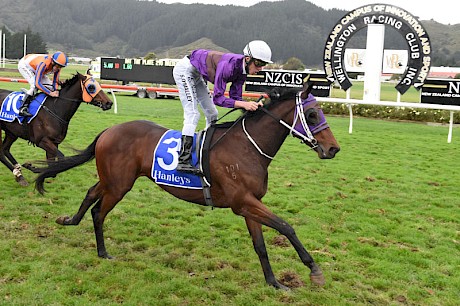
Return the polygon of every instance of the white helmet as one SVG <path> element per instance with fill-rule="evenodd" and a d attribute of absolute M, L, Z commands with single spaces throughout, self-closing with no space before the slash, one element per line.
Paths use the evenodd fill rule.
<path fill-rule="evenodd" d="M 243 54 L 246 56 L 252 57 L 253 58 L 258 59 L 267 63 L 272 63 L 271 58 L 272 53 L 270 48 L 266 42 L 261 40 L 253 40 L 246 45 L 243 50 Z"/>

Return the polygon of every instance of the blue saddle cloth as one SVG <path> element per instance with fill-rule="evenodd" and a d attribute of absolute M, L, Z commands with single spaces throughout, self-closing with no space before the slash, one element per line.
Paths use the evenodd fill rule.
<path fill-rule="evenodd" d="M 34 97 L 29 107 L 29 112 L 33 115 L 30 117 L 19 116 L 19 110 L 22 105 L 22 102 L 25 94 L 22 92 L 12 92 L 4 99 L 0 109 L 0 120 L 10 122 L 14 121 L 17 118 L 21 125 L 27 117 L 27 123 L 30 123 L 35 117 L 38 113 L 41 107 L 47 96 L 43 93 L 40 93 Z"/>
<path fill-rule="evenodd" d="M 167 185 L 177 187 L 192 189 L 203 189 L 202 184 L 199 176 L 193 174 L 176 171 L 176 168 L 178 164 L 178 160 L 180 153 L 182 133 L 179 131 L 169 130 L 164 133 L 157 145 L 153 154 L 153 160 L 151 172 L 151 176 L 157 184 Z M 198 168 L 198 159 L 196 155 L 196 135 L 195 133 L 192 149 L 192 164 Z"/>

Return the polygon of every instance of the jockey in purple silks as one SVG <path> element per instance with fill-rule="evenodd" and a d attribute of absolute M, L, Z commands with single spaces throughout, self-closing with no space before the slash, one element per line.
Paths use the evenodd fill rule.
<path fill-rule="evenodd" d="M 199 104 L 205 114 L 207 127 L 217 119 L 218 113 L 215 105 L 230 108 L 240 108 L 250 111 L 255 111 L 263 102 L 251 102 L 243 101 L 242 96 L 243 87 L 247 74 L 255 75 L 268 63 L 272 63 L 271 58 L 272 51 L 265 41 L 255 40 L 250 42 L 244 47 L 243 54 L 224 53 L 220 52 L 200 49 L 196 50 L 178 62 L 173 71 L 173 75 L 179 91 L 179 95 L 184 111 L 184 122 L 182 132 L 182 142 L 178 165 L 176 169 L 180 171 L 198 174 L 201 172 L 191 164 L 191 150 L 193 142 L 193 137 L 200 117 Z M 212 97 L 207 86 L 208 81 L 214 84 Z M 224 96 L 227 87 L 227 83 L 231 83 L 228 98 Z"/>

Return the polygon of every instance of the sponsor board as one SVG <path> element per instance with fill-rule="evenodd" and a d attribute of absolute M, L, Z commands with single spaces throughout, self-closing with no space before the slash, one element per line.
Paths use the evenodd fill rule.
<path fill-rule="evenodd" d="M 460 79 L 427 79 L 424 84 L 421 91 L 421 103 L 435 104 L 448 105 L 455 105 L 460 106 Z"/>
<path fill-rule="evenodd" d="M 400 82 L 396 85 L 396 89 L 403 95 L 412 85 L 416 88 L 420 89 L 428 75 L 431 64 L 431 46 L 428 34 L 422 25 L 416 17 L 401 8 L 392 5 L 376 3 L 363 6 L 349 12 L 339 20 L 328 36 L 324 49 L 323 60 L 324 69 L 327 79 L 331 82 L 337 81 L 342 89 L 346 91 L 352 86 L 347 74 L 344 57 L 347 43 L 355 33 L 371 24 L 381 24 L 391 27 L 401 34 L 407 44 L 408 50 L 408 54 L 407 65 Z"/>
<path fill-rule="evenodd" d="M 301 90 L 306 77 L 312 84 L 312 94 L 317 97 L 329 97 L 330 93 L 330 84 L 324 73 L 318 72 L 292 71 L 280 70 L 263 70 L 255 75 L 248 75 L 245 84 L 245 91 L 262 92 L 266 92 L 275 87 L 298 88 Z"/>

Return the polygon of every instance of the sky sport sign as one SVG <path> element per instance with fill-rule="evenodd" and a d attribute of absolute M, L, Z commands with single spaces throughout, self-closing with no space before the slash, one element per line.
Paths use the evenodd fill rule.
<path fill-rule="evenodd" d="M 313 85 L 311 93 L 317 97 L 329 97 L 330 93 L 330 84 L 324 73 L 316 72 L 288 71 L 286 70 L 262 70 L 255 75 L 247 75 L 245 89 L 246 91 L 261 92 L 266 92 L 275 87 L 299 88 L 301 91 L 304 81 L 308 76 Z"/>
<path fill-rule="evenodd" d="M 421 97 L 421 102 L 424 103 L 434 104 L 449 105 L 455 105 L 460 106 L 460 79 L 452 79 L 448 80 L 444 79 L 427 79 L 425 83 L 422 88 Z"/>
<path fill-rule="evenodd" d="M 352 85 L 348 77 L 344 62 L 345 48 L 347 43 L 354 34 L 363 28 L 371 24 L 381 24 L 392 27 L 401 34 L 407 43 L 409 55 L 406 70 L 396 88 L 402 95 L 413 85 L 416 89 L 420 89 L 428 75 L 431 64 L 431 44 L 427 33 L 417 18 L 401 8 L 392 5 L 382 4 L 370 4 L 358 8 L 346 14 L 333 28 L 327 39 L 325 46 L 323 60 L 324 68 L 327 79 L 331 82 L 337 81 L 343 90 L 348 90 Z"/>

